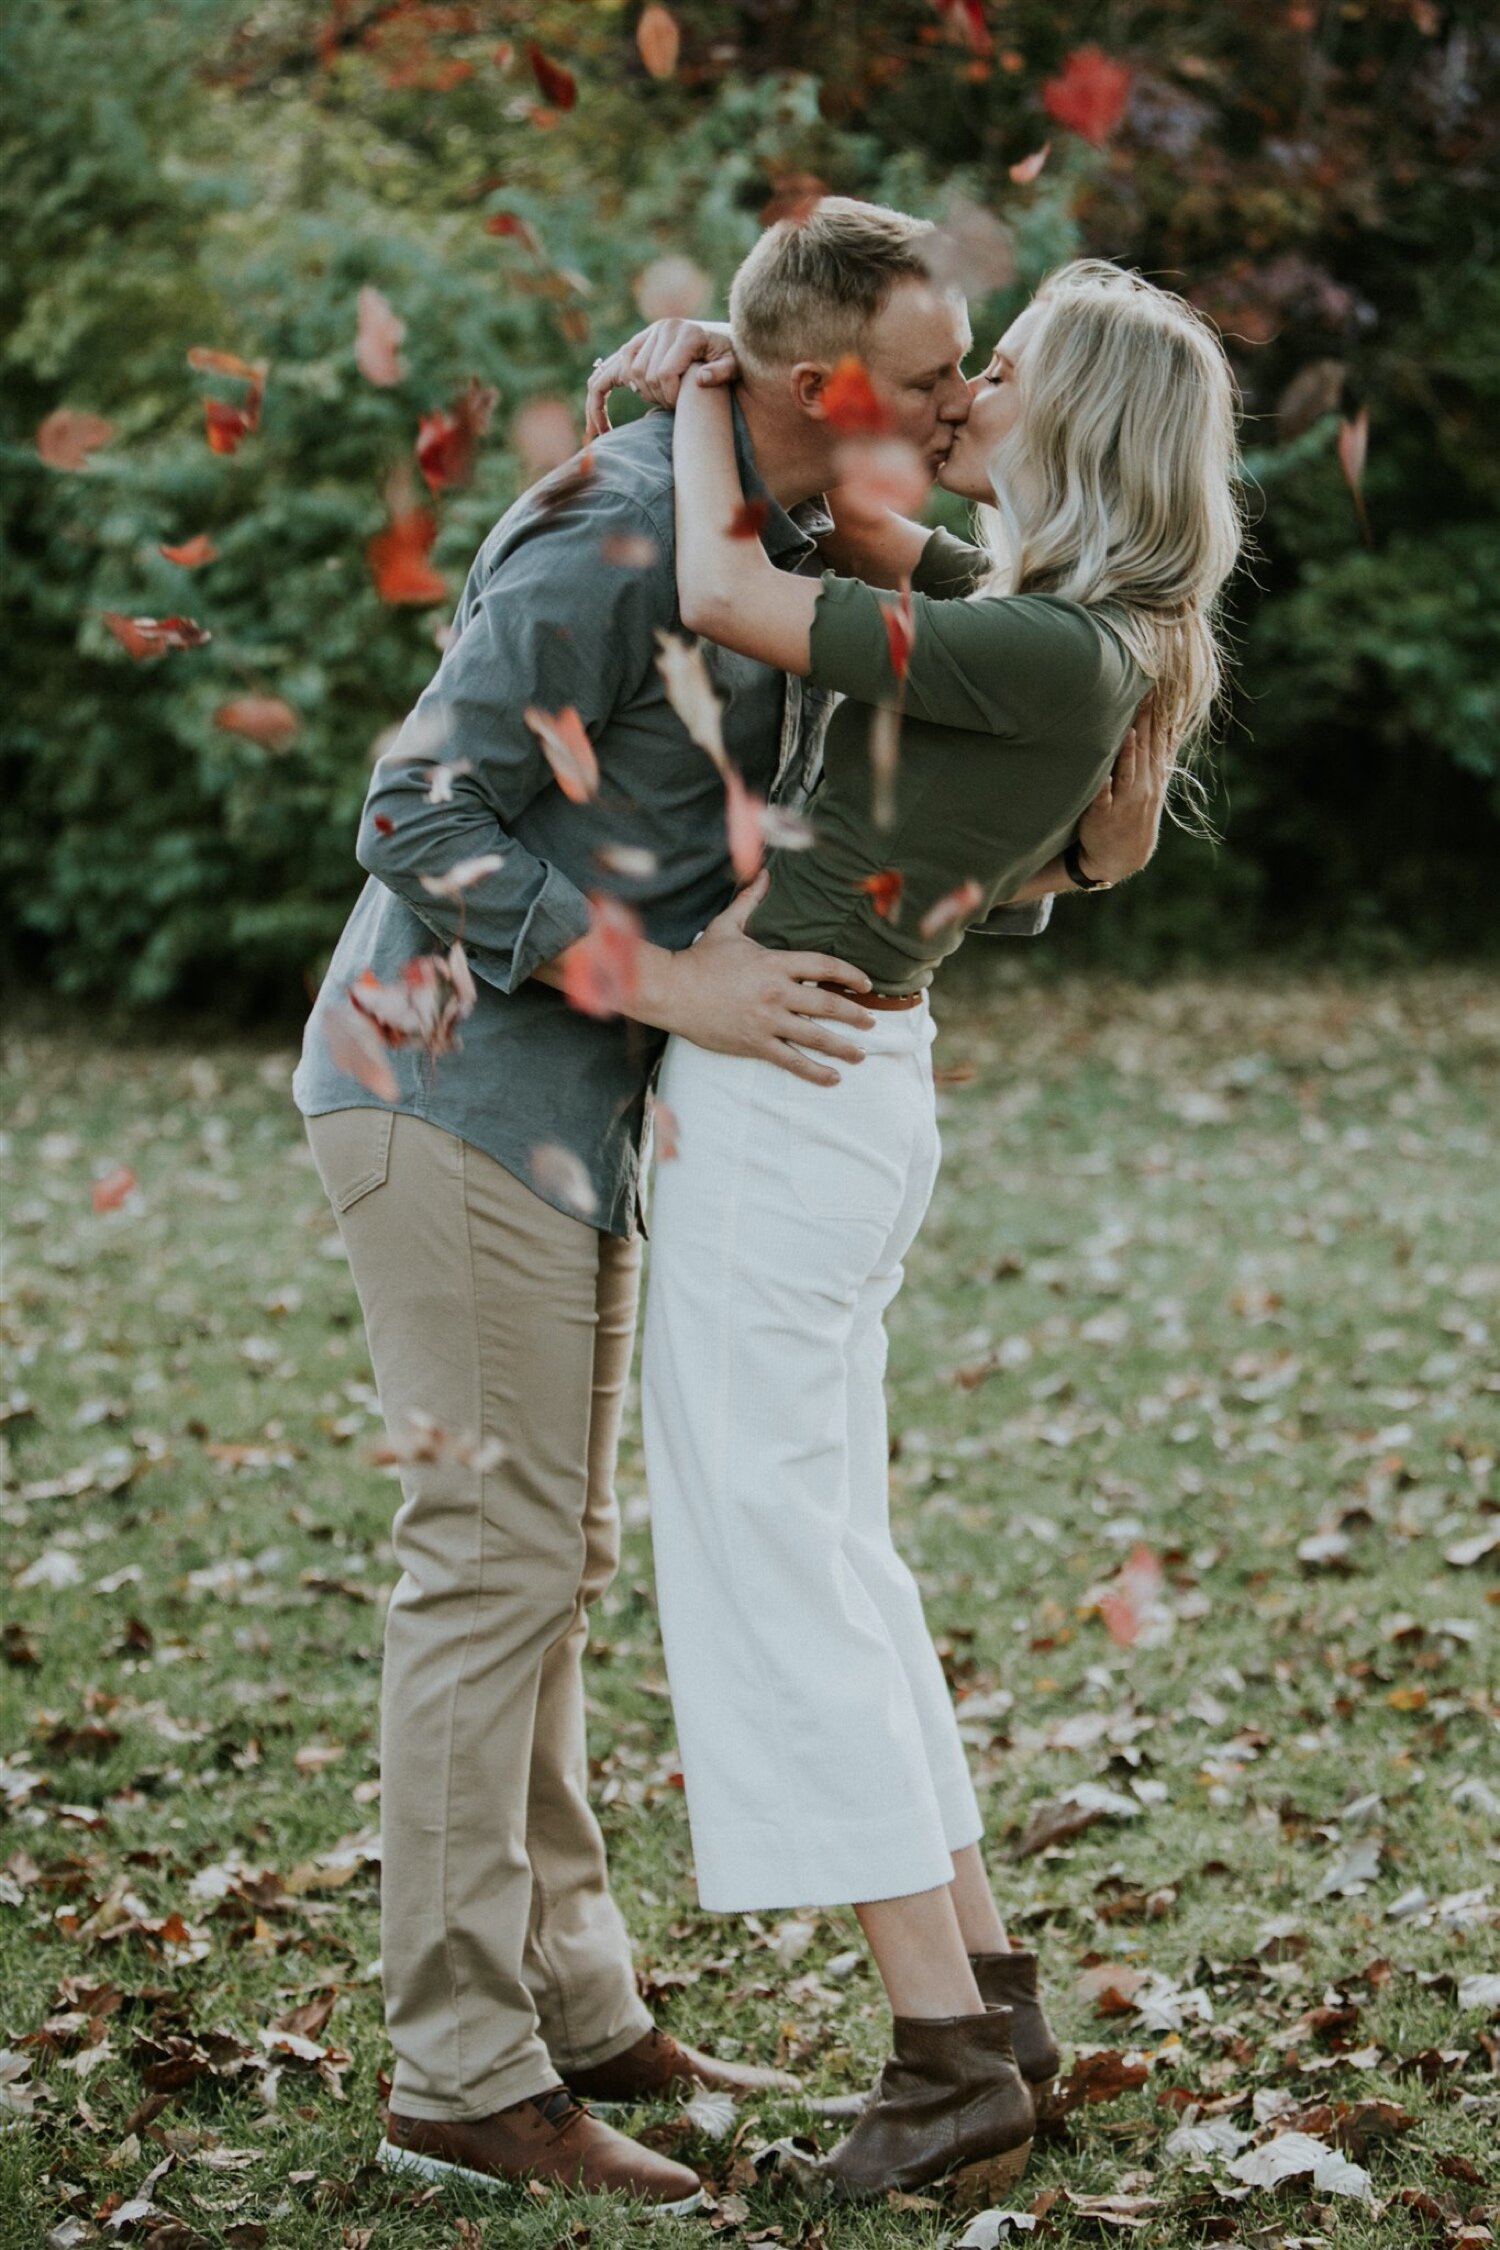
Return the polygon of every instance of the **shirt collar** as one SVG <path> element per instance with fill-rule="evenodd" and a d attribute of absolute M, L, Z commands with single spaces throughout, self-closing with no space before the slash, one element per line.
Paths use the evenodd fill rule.
<path fill-rule="evenodd" d="M 774 560 L 791 553 L 806 555 L 814 542 L 835 528 L 821 494 L 799 503 L 788 512 L 769 491 L 759 473 L 739 401 L 731 393 L 735 454 L 746 498 L 763 501 L 768 512 L 760 534 L 764 549 Z"/>

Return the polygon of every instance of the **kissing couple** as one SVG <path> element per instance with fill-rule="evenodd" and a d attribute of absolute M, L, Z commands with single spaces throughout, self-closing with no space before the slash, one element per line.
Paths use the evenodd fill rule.
<path fill-rule="evenodd" d="M 734 278 L 728 330 L 659 325 L 595 370 L 589 452 L 516 502 L 476 556 L 438 670 L 370 782 L 356 852 L 367 875 L 314 1008 L 293 1090 L 347 1250 L 401 1482 L 382 1686 L 382 1970 L 394 2069 L 381 2161 L 422 2178 L 611 2189 L 660 2213 L 694 2208 L 697 2175 L 602 2121 L 593 2108 L 713 2088 L 743 2099 L 796 2093 L 786 2075 L 693 2050 L 656 2027 L 641 1999 L 589 1799 L 582 1669 L 588 1614 L 618 1562 L 614 1462 L 637 1309 L 643 1155 L 654 1094 L 659 1136 L 643 1367 L 643 1411 L 659 1609 L 703 1908 L 730 1913 L 852 1904 L 890 2000 L 891 2053 L 876 2087 L 838 2102 L 849 2129 L 806 2178 L 848 2199 L 943 2186 L 990 2201 L 1026 2164 L 1037 2088 L 1058 2066 L 1031 1955 L 1012 1949 L 982 1861 L 983 1824 L 918 1591 L 888 1526 L 884 1322 L 938 1171 L 928 988 L 969 931 L 1038 932 L 1057 893 L 1104 888 L 1150 858 L 1170 771 L 1203 732 L 1220 681 L 1214 610 L 1239 548 L 1233 382 L 1216 336 L 1182 300 L 1112 265 L 1081 261 L 1053 273 L 968 380 L 969 318 L 937 266 L 932 226 L 888 209 L 830 197 L 765 232 Z M 988 511 L 985 546 L 909 521 L 834 409 L 851 390 L 929 476 Z M 395 995 L 447 978 L 464 1030 L 403 1039 Z M 610 432 L 603 399 L 622 380 L 662 411 Z M 747 863 L 747 821 L 779 848 L 736 896 Z"/>

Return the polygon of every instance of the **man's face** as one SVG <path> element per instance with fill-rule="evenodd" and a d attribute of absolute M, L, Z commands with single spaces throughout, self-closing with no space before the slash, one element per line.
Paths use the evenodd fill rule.
<path fill-rule="evenodd" d="M 940 467 L 969 411 L 970 392 L 960 368 L 973 339 L 962 298 L 912 277 L 898 283 L 866 331 L 863 360 L 875 391 L 890 415 L 894 433 L 916 447 L 933 473 Z"/>

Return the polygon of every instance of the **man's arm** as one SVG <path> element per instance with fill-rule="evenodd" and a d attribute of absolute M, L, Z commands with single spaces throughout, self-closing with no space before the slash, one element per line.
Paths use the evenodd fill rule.
<path fill-rule="evenodd" d="M 590 929 L 588 899 L 567 874 L 531 852 L 514 834 L 515 820 L 554 779 L 539 742 L 523 715 L 529 705 L 552 711 L 571 704 L 593 735 L 650 667 L 654 626 L 671 622 L 675 600 L 666 559 L 646 570 L 612 568 L 600 559 L 600 541 L 612 533 L 649 534 L 649 520 L 626 495 L 591 493 L 564 515 L 543 519 L 485 576 L 472 578 L 456 629 L 439 669 L 371 779 L 355 848 L 360 865 L 406 901 L 444 944 L 462 935 L 475 974 L 507 994 Z M 423 878 L 440 878 L 464 862 L 494 856 L 501 864 L 457 895 L 433 894 Z"/>

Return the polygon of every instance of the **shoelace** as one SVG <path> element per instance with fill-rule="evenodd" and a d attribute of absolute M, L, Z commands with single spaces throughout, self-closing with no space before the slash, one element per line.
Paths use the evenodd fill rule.
<path fill-rule="evenodd" d="M 557 2134 L 565 2130 L 582 2108 L 565 2085 L 559 2085 L 540 2094 L 530 2097 L 531 2104 Z"/>

